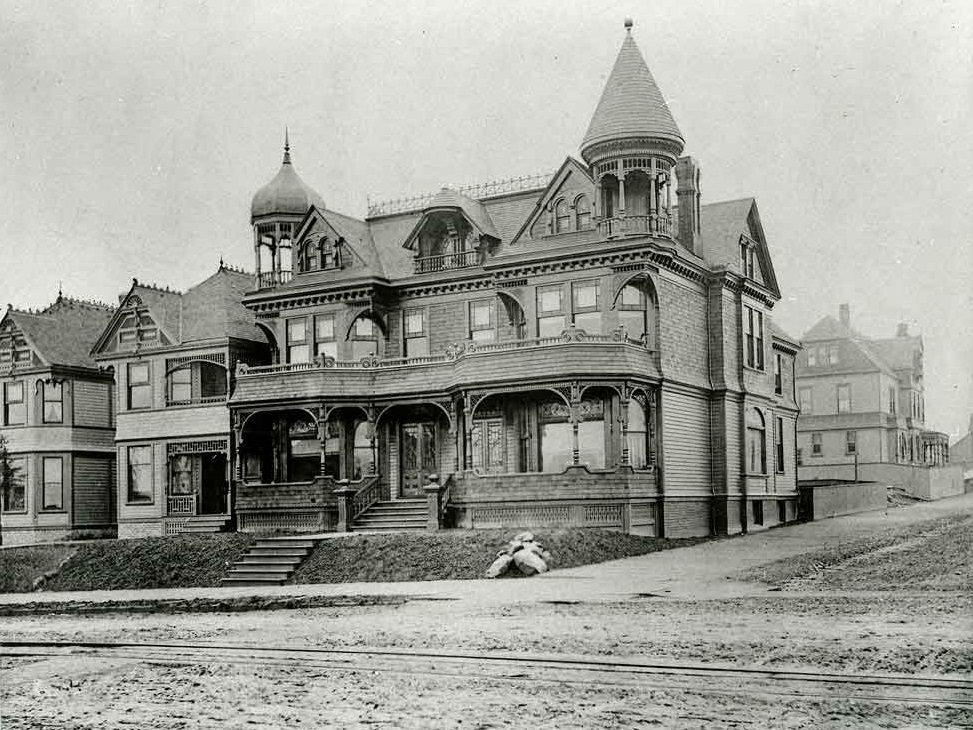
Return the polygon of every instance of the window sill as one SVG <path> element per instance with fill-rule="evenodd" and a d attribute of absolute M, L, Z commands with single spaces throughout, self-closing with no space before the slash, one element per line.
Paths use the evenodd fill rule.
<path fill-rule="evenodd" d="M 137 501 L 133 502 L 128 500 L 125 504 L 127 506 L 151 506 L 155 504 L 154 501 Z"/>
<path fill-rule="evenodd" d="M 12 511 L 4 510 L 0 514 L 7 515 L 27 515 L 27 510 L 25 509 L 21 511 Z"/>
<path fill-rule="evenodd" d="M 44 508 L 40 510 L 39 514 L 67 514 L 67 510 L 63 508 Z"/>

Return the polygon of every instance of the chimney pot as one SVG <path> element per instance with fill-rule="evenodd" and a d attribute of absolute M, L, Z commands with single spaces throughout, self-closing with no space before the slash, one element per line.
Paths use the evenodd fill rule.
<path fill-rule="evenodd" d="M 909 337 L 909 330 L 908 323 L 903 322 L 898 324 L 896 334 L 897 337 Z"/>
<path fill-rule="evenodd" d="M 841 323 L 847 327 L 850 327 L 850 307 L 848 303 L 844 303 L 839 305 L 839 318 Z"/>

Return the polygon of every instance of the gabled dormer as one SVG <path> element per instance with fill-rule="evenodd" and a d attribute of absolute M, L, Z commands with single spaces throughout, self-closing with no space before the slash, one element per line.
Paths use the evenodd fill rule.
<path fill-rule="evenodd" d="M 582 163 L 569 156 L 552 178 L 538 201 L 535 209 L 513 239 L 512 244 L 525 240 L 534 240 L 549 236 L 594 229 L 593 212 L 593 204 L 595 189 L 593 181 Z"/>
<path fill-rule="evenodd" d="M 312 206 L 298 227 L 294 242 L 294 270 L 299 282 L 306 275 L 347 273 L 354 276 L 366 275 L 378 277 L 383 276 L 383 268 L 366 222 L 317 206 Z"/>
<path fill-rule="evenodd" d="M 414 273 L 421 274 L 480 266 L 499 241 L 499 236 L 483 204 L 449 188 L 443 188 L 423 210 L 419 220 L 403 244 L 404 248 L 413 251 L 415 259 Z"/>
<path fill-rule="evenodd" d="M 170 346 L 177 341 L 175 335 L 167 331 L 164 311 L 159 311 L 158 305 L 161 301 L 164 309 L 174 308 L 178 320 L 178 313 L 181 295 L 177 292 L 163 290 L 141 285 L 136 281 L 127 294 L 122 297 L 118 308 L 92 349 L 92 355 L 112 353 L 131 352 Z"/>
<path fill-rule="evenodd" d="M 9 309 L 0 322 L 0 371 L 5 371 L 11 368 L 20 367 L 32 367 L 44 364 L 40 356 L 12 315 L 15 310 Z"/>

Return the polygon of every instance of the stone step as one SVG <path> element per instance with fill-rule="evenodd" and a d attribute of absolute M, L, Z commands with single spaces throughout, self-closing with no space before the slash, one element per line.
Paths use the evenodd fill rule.
<path fill-rule="evenodd" d="M 421 525 L 426 525 L 427 521 L 425 515 L 413 517 L 409 516 L 387 515 L 380 515 L 376 516 L 368 514 L 365 514 L 354 520 L 354 525 L 363 524 L 386 524 L 397 523 Z"/>
<path fill-rule="evenodd" d="M 247 553 L 247 555 L 260 556 L 292 557 L 301 558 L 305 557 L 310 553 L 310 549 L 304 548 L 295 548 L 283 547 L 279 548 L 269 547 L 252 547 Z"/>
<path fill-rule="evenodd" d="M 364 525 L 355 524 L 353 530 L 357 533 L 390 533 L 397 532 L 426 531 L 426 524 L 420 525 L 412 524 Z"/>
<path fill-rule="evenodd" d="M 285 540 L 264 538 L 256 540 L 253 546 L 255 548 L 270 548 L 293 549 L 312 549 L 316 543 L 312 540 L 304 539 L 291 539 Z"/>
<path fill-rule="evenodd" d="M 363 514 L 374 515 L 409 515 L 424 516 L 427 512 L 427 507 L 425 505 L 414 507 L 399 507 L 395 508 L 389 507 L 373 507 L 366 510 Z"/>
<path fill-rule="evenodd" d="M 306 554 L 296 555 L 283 555 L 247 554 L 235 562 L 235 565 L 274 565 L 295 566 L 300 564 L 306 556 Z"/>
<path fill-rule="evenodd" d="M 419 498 L 421 499 L 408 499 L 386 500 L 376 502 L 373 506 L 380 506 L 384 507 L 391 506 L 393 507 L 398 506 L 420 506 L 426 504 L 427 500 Z"/>
<path fill-rule="evenodd" d="M 285 579 L 256 579 L 252 577 L 243 577 L 230 575 L 226 577 L 221 581 L 221 585 L 226 586 L 256 586 L 279 585 L 284 585 Z"/>

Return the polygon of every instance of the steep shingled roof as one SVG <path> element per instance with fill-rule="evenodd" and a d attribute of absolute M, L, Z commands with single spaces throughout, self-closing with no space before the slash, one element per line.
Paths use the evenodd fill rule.
<path fill-rule="evenodd" d="M 243 295 L 253 287 L 253 275 L 221 267 L 216 273 L 187 291 L 181 298 L 181 322 L 180 343 L 185 343 L 202 340 L 232 338 L 262 342 L 266 341 L 265 335 L 255 326 L 252 313 L 242 305 Z"/>
<path fill-rule="evenodd" d="M 601 141 L 622 137 L 652 137 L 672 140 L 682 147 L 684 139 L 653 76 L 650 71 L 633 37 L 629 33 L 624 40 L 611 73 L 582 142 L 582 150 Z"/>
<path fill-rule="evenodd" d="M 5 316 L 10 318 L 37 351 L 42 360 L 51 365 L 57 365 L 93 368 L 97 366 L 89 354 L 91 345 L 98 337 L 113 315 L 114 309 L 105 305 L 92 304 L 60 296 L 56 302 L 40 312 L 25 312 L 11 308 Z"/>

